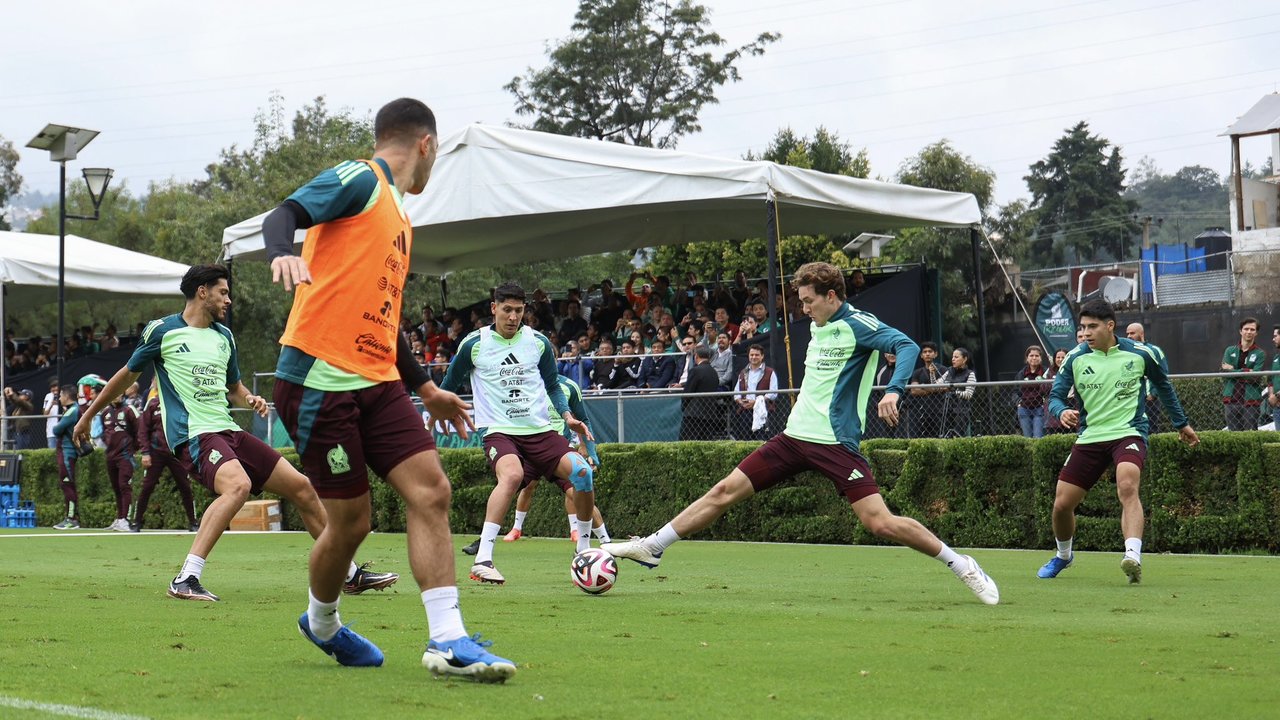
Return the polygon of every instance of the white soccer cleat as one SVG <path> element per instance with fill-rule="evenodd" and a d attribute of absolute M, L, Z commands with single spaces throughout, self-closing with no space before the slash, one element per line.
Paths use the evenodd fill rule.
<path fill-rule="evenodd" d="M 496 569 L 491 561 L 487 561 L 482 563 L 477 563 L 472 566 L 470 573 L 470 579 L 483 583 L 500 584 L 505 584 L 505 579 L 501 573 Z"/>
<path fill-rule="evenodd" d="M 641 538 L 634 536 L 628 541 L 604 543 L 598 547 L 616 558 L 625 558 L 649 568 L 657 567 L 661 561 L 662 553 L 653 553 L 644 545 Z"/>
<path fill-rule="evenodd" d="M 1122 570 L 1127 577 L 1130 584 L 1138 584 L 1141 580 L 1142 569 L 1140 559 L 1127 554 L 1122 560 L 1120 565 Z"/>
<path fill-rule="evenodd" d="M 110 527 L 111 530 L 118 532 L 130 532 L 131 530 L 129 523 L 127 519 L 120 518 L 115 520 Z"/>
<path fill-rule="evenodd" d="M 984 572 L 976 561 L 971 556 L 965 555 L 964 557 L 970 565 L 970 569 L 958 576 L 961 580 L 984 604 L 995 605 L 999 603 L 999 591 L 995 582 Z"/>

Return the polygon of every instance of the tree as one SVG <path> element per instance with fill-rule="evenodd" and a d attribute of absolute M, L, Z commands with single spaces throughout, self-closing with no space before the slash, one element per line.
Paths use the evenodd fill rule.
<path fill-rule="evenodd" d="M 1164 222 L 1150 225 L 1150 240 L 1155 244 L 1190 242 L 1203 228 L 1211 226 L 1226 227 L 1229 222 L 1229 197 L 1226 184 L 1214 170 L 1200 166 L 1186 166 L 1171 175 L 1164 175 L 1150 158 L 1143 158 L 1133 176 L 1133 181 L 1125 192 L 1125 198 L 1134 202 L 1139 217 L 1151 216 Z"/>
<path fill-rule="evenodd" d="M 750 277 L 764 277 L 767 273 L 767 243 L 763 237 L 702 242 L 686 245 L 667 245 L 656 248 L 650 268 L 657 274 L 667 274 L 674 279 L 683 278 L 690 269 L 695 269 L 704 278 L 729 280 L 740 269 Z M 770 161 L 786 165 L 865 179 L 871 171 L 865 148 L 854 154 L 849 143 L 841 140 L 837 134 L 819 126 L 812 137 L 797 136 L 790 127 L 779 130 L 765 150 L 759 156 L 749 151 L 744 159 Z M 783 236 L 779 242 L 783 270 L 789 272 L 805 262 L 823 260 L 844 268 L 854 267 L 858 264 L 841 250 L 847 239 L 822 236 Z M 785 212 L 779 221 L 782 231 L 787 229 Z M 760 216 L 762 228 L 765 221 L 762 206 Z"/>
<path fill-rule="evenodd" d="M 549 52 L 549 66 L 514 79 L 503 88 L 515 95 L 517 115 L 534 117 L 531 128 L 552 133 L 614 141 L 647 147 L 674 148 L 680 137 L 701 130 L 698 118 L 703 106 L 717 102 L 715 91 L 727 82 L 741 80 L 737 64 L 742 57 L 763 55 L 768 44 L 781 38 L 777 33 L 763 32 L 754 41 L 715 56 L 726 40 L 710 29 L 709 8 L 683 0 L 581 0 L 569 36 Z"/>
<path fill-rule="evenodd" d="M 4 211 L 11 200 L 21 192 L 23 179 L 17 171 L 16 167 L 19 157 L 11 142 L 0 136 L 0 230 L 9 230 L 10 226 Z"/>
<path fill-rule="evenodd" d="M 1066 260 L 1085 263 L 1103 259 L 1122 259 L 1139 228 L 1133 217 L 1136 205 L 1123 197 L 1125 176 L 1120 149 L 1102 137 L 1090 133 L 1087 121 L 1080 121 L 1055 143 L 1048 157 L 1030 166 L 1030 173 L 1024 178 L 1032 195 L 1032 207 L 1037 213 L 1036 235 L 1032 242 L 1032 256 L 1041 262 L 1059 264 Z"/>
<path fill-rule="evenodd" d="M 898 238 L 886 245 L 885 252 L 894 261 L 908 263 L 921 261 L 940 270 L 943 339 L 953 345 L 974 348 L 979 344 L 976 296 L 973 280 L 972 248 L 968 229 L 942 228 L 909 228 L 898 232 Z M 992 172 L 956 150 L 946 139 L 927 146 L 900 166 L 896 180 L 902 184 L 973 194 L 985 219 L 992 198 L 995 176 Z M 984 285 L 988 305 L 998 302 L 1007 286 L 992 256 L 982 251 Z M 1015 207 L 1010 210 L 1011 217 L 1017 211 Z"/>

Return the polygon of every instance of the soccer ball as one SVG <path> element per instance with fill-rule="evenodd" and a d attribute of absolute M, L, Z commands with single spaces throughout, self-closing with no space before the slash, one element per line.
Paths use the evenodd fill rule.
<path fill-rule="evenodd" d="M 615 558 L 605 551 L 594 548 L 590 548 L 575 555 L 571 563 L 571 574 L 574 584 L 588 594 L 600 594 L 606 592 L 615 584 L 617 577 L 617 563 Z"/>

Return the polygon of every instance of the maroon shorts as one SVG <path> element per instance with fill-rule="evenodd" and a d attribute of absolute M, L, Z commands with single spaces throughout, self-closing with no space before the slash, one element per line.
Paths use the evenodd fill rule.
<path fill-rule="evenodd" d="M 1058 477 L 1059 481 L 1075 485 L 1087 490 L 1094 486 L 1109 466 L 1127 462 L 1133 463 L 1141 470 L 1144 464 L 1147 448 L 1146 442 L 1139 436 L 1129 436 L 1122 438 L 1103 442 L 1073 445 L 1071 452 Z"/>
<path fill-rule="evenodd" d="M 484 437 L 484 448 L 489 464 L 495 468 L 498 461 L 504 456 L 514 454 L 521 460 L 525 479 L 541 477 L 554 477 L 558 466 L 562 458 L 573 451 L 567 439 L 555 431 L 550 430 L 533 435 L 509 435 L 501 433 L 492 433 Z"/>
<path fill-rule="evenodd" d="M 557 477 L 553 470 L 550 474 L 540 475 L 529 462 L 522 459 L 522 464 L 524 475 L 520 485 L 520 490 L 524 489 L 537 480 L 544 478 L 559 487 L 563 493 L 567 493 L 573 486 L 571 481 L 567 479 Z"/>
<path fill-rule="evenodd" d="M 755 450 L 737 466 L 748 478 L 756 492 L 773 486 L 805 470 L 814 470 L 832 480 L 837 490 L 852 503 L 879 492 L 867 462 L 861 455 L 840 444 L 828 445 L 799 440 L 780 432 Z"/>
<path fill-rule="evenodd" d="M 305 473 L 321 498 L 349 499 L 361 496 L 369 491 L 368 469 L 385 478 L 396 466 L 415 454 L 436 449 L 434 437 L 426 428 L 421 414 L 414 406 L 402 382 L 390 381 L 359 390 L 331 392 L 308 388 L 277 378 L 274 385 L 275 406 L 284 426 L 297 447 Z"/>
<path fill-rule="evenodd" d="M 248 432 L 238 430 L 198 434 L 182 446 L 180 458 L 182 462 L 193 468 L 193 474 L 200 483 L 211 492 L 215 492 L 215 480 L 218 470 L 232 460 L 238 460 L 251 481 L 250 493 L 256 495 L 260 493 L 282 457 L 278 452 Z"/>

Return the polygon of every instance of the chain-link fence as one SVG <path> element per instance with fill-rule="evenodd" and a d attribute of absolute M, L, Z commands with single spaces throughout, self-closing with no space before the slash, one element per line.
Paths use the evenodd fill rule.
<path fill-rule="evenodd" d="M 652 391 L 622 390 L 585 392 L 583 399 L 596 441 L 626 443 L 679 441 L 766 440 L 784 428 L 798 390 L 686 393 L 672 389 Z M 874 387 L 868 405 L 863 438 L 939 438 L 990 435 L 1024 435 L 1029 437 L 1074 431 L 1061 427 L 1046 413 L 1051 380 L 976 383 L 970 398 L 963 395 L 964 386 L 939 385 L 910 385 L 900 401 L 900 423 L 891 428 L 877 416 L 876 408 L 885 388 Z M 1230 414 L 1261 430 L 1273 429 L 1270 388 L 1271 376 L 1280 373 L 1271 371 L 1255 373 L 1207 373 L 1170 376 L 1185 412 L 1196 430 L 1227 429 Z M 46 448 L 44 416 L 21 416 L 0 419 L 6 450 Z M 238 407 L 231 412 L 239 425 L 277 447 L 291 444 L 273 409 L 266 419 Z M 1227 378 L 1254 384 L 1260 398 L 1227 406 L 1222 389 Z M 1150 397 L 1146 403 L 1153 433 L 1174 430 L 1158 398 Z M 436 433 L 440 447 L 473 447 L 482 444 L 478 434 L 464 440 L 455 435 Z M 1024 388 L 1038 388 L 1040 392 L 1024 392 Z"/>
<path fill-rule="evenodd" d="M 22 415 L 0 418 L 0 446 L 5 451 L 48 448 L 47 425 L 50 418 L 42 415 Z M 242 408 L 231 408 L 230 412 L 233 418 L 241 428 L 267 440 L 270 429 L 269 420 L 274 421 L 274 410 L 267 419 L 258 417 L 253 411 Z M 95 438 L 95 446 L 100 448 L 104 446 Z"/>
<path fill-rule="evenodd" d="M 779 390 L 775 394 L 762 391 L 694 394 L 620 392 L 587 394 L 584 398 L 595 436 L 599 442 L 638 442 L 688 440 L 766 440 L 784 428 L 797 390 Z M 966 398 L 965 386 L 937 385 L 911 385 L 900 401 L 900 422 L 892 428 L 879 418 L 876 409 L 885 387 L 874 387 L 868 406 L 863 438 L 939 438 L 990 435 L 1022 435 L 1034 438 L 1046 434 L 1074 432 L 1048 416 L 1047 407 L 1052 380 L 977 383 Z M 1229 411 L 1223 395 L 1224 379 L 1233 378 L 1257 384 L 1261 398 L 1233 404 L 1231 409 L 1259 429 L 1273 429 L 1269 387 L 1271 373 L 1211 373 L 1170 376 L 1182 406 L 1193 427 L 1202 430 L 1227 429 Z M 1153 396 L 1146 401 L 1152 432 L 1170 432 L 1174 429 L 1159 399 Z M 776 394 L 776 400 L 763 400 L 764 409 L 756 409 L 760 398 Z M 755 403 L 739 402 L 749 397 L 757 399 Z M 1024 388 L 1037 388 L 1040 392 L 1024 392 Z"/>

